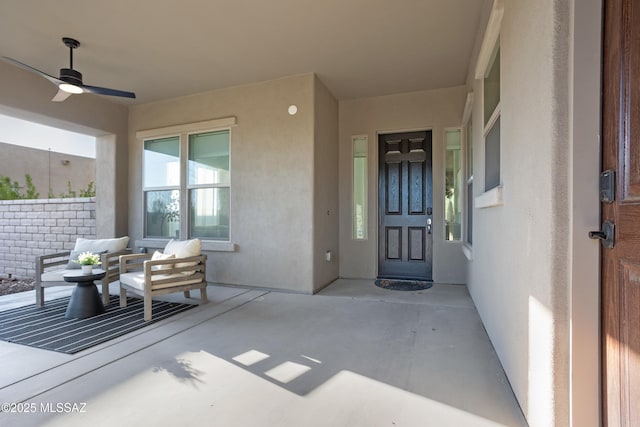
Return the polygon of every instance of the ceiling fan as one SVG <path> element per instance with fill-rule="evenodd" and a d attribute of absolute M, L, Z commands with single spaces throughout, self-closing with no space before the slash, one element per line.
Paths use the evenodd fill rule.
<path fill-rule="evenodd" d="M 11 58 L 2 56 L 2 59 L 28 71 L 33 72 L 47 79 L 58 87 L 58 92 L 51 101 L 58 102 L 63 101 L 73 94 L 89 93 L 130 98 L 136 98 L 136 93 L 94 86 L 84 85 L 81 73 L 73 69 L 73 49 L 78 48 L 81 44 L 73 38 L 63 37 L 62 41 L 70 50 L 70 67 L 60 69 L 60 74 L 59 78 L 54 77 L 21 62 Z"/>

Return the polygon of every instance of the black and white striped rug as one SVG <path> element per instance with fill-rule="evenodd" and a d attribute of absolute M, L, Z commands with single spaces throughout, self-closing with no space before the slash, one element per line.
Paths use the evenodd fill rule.
<path fill-rule="evenodd" d="M 153 301 L 152 308 L 153 317 L 151 321 L 145 322 L 143 316 L 143 299 L 128 298 L 127 308 L 119 308 L 119 297 L 112 295 L 110 303 L 105 308 L 105 313 L 97 316 L 85 319 L 65 319 L 65 314 L 70 297 L 47 301 L 43 307 L 32 305 L 0 312 L 0 340 L 69 354 L 73 354 L 96 345 L 149 325 L 178 313 L 191 309 L 196 305 Z"/>

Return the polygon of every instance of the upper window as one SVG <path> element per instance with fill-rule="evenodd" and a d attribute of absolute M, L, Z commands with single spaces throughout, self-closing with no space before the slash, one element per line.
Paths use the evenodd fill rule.
<path fill-rule="evenodd" d="M 487 125 L 496 110 L 497 110 L 500 103 L 500 54 L 499 47 L 497 45 L 490 61 L 486 76 L 483 81 L 484 99 L 484 124 Z"/>
<path fill-rule="evenodd" d="M 182 133 L 176 136 L 145 140 L 143 156 L 144 220 L 144 236 L 151 238 L 200 238 L 204 240 L 213 240 L 228 241 L 230 236 L 229 226 L 230 206 L 230 129 L 193 133 Z"/>
<path fill-rule="evenodd" d="M 501 181 L 500 172 L 500 116 L 501 112 L 500 107 L 500 56 L 499 43 L 495 48 L 483 81 L 484 132 L 485 176 L 485 192 L 499 186 Z"/>

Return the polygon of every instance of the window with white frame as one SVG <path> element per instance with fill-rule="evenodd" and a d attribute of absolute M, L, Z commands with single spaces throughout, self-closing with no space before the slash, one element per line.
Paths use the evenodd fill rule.
<path fill-rule="evenodd" d="M 358 240 L 363 240 L 367 238 L 367 195 L 368 191 L 367 184 L 367 156 L 368 146 L 367 135 L 363 136 L 356 136 L 352 137 L 353 156 L 353 191 L 352 195 L 353 201 L 353 231 L 352 238 Z"/>
<path fill-rule="evenodd" d="M 463 216 L 462 220 L 463 224 L 463 231 L 462 236 L 466 247 L 469 250 L 472 244 L 474 204 L 474 191 L 473 187 L 474 177 L 474 167 L 473 158 L 474 154 L 473 145 L 473 114 L 474 96 L 473 92 L 468 92 L 462 119 L 462 141 L 464 162 L 463 171 L 463 184 L 464 188 L 463 205 Z"/>
<path fill-rule="evenodd" d="M 461 240 L 461 236 L 463 192 L 462 181 L 463 177 L 462 162 L 461 129 L 445 130 L 445 198 L 444 202 L 445 210 L 445 240 L 452 241 L 457 241 Z"/>
<path fill-rule="evenodd" d="M 230 129 L 200 130 L 204 124 L 199 124 L 196 131 L 190 133 L 188 125 L 176 127 L 183 131 L 176 135 L 144 139 L 143 148 L 144 235 L 145 238 L 199 238 L 203 240 L 222 241 L 230 241 Z M 161 129 L 154 131 L 146 131 L 142 134 L 163 133 Z"/>
<path fill-rule="evenodd" d="M 488 191 L 499 186 L 501 181 L 500 172 L 500 146 L 501 142 L 500 133 L 500 50 L 498 41 L 491 58 L 483 82 L 483 95 L 484 129 L 485 186 L 484 190 Z"/>
<path fill-rule="evenodd" d="M 480 116 L 474 117 L 475 125 L 480 128 L 480 143 L 476 145 L 480 152 L 479 156 L 482 176 L 483 180 L 478 181 L 478 170 L 473 177 L 477 187 L 481 187 L 481 191 L 475 190 L 479 195 L 473 198 L 473 209 L 480 209 L 503 205 L 503 186 L 501 166 L 501 115 L 500 70 L 501 55 L 500 46 L 500 33 L 502 20 L 504 13 L 504 0 L 493 0 L 491 10 L 476 63 L 474 75 L 482 97 L 478 102 Z M 468 192 L 469 202 L 470 205 L 471 199 Z"/>
<path fill-rule="evenodd" d="M 188 234 L 189 238 L 200 238 L 206 240 L 229 240 L 230 186 L 230 169 L 229 130 L 194 134 L 189 135 L 188 181 L 187 185 L 189 200 L 189 215 Z"/>
<path fill-rule="evenodd" d="M 168 137 L 144 141 L 143 171 L 145 226 L 145 237 L 172 238 L 179 238 L 180 224 L 180 136 Z"/>
<path fill-rule="evenodd" d="M 465 240 L 468 245 L 472 245 L 473 239 L 472 237 L 473 233 L 473 210 L 474 206 L 473 183 L 474 178 L 473 173 L 473 117 L 470 115 L 466 125 L 465 140 L 466 138 L 466 209 L 465 236 Z"/>

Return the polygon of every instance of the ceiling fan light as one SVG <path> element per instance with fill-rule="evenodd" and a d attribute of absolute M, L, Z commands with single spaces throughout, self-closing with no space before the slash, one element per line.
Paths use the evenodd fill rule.
<path fill-rule="evenodd" d="M 75 94 L 79 94 L 83 93 L 83 89 L 80 87 L 71 84 L 65 83 L 63 83 L 59 85 L 59 89 L 68 93 Z"/>

